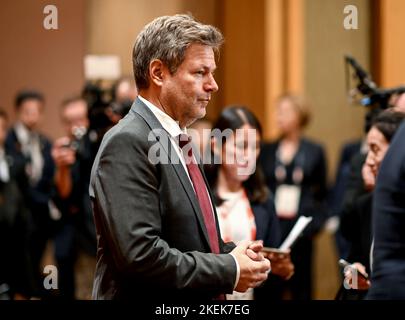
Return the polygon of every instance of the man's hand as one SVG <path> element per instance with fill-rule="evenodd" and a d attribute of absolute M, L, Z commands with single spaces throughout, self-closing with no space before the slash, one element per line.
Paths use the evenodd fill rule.
<path fill-rule="evenodd" d="M 59 196 L 63 199 L 69 197 L 72 191 L 73 184 L 71 176 L 70 166 L 74 164 L 76 160 L 76 151 L 69 147 L 71 140 L 67 137 L 63 137 L 56 140 L 53 145 L 52 150 L 52 156 L 57 167 L 54 180 L 58 191 Z"/>
<path fill-rule="evenodd" d="M 374 189 L 376 181 L 376 178 L 370 167 L 367 163 L 365 163 L 362 168 L 362 175 L 364 186 L 367 191 L 371 191 Z"/>
<path fill-rule="evenodd" d="M 52 149 L 52 156 L 57 167 L 67 167 L 72 165 L 76 160 L 76 151 L 69 147 L 70 142 L 71 142 L 69 138 L 67 137 L 63 137 L 58 139 L 54 142 Z"/>
<path fill-rule="evenodd" d="M 354 278 L 353 274 L 354 270 L 355 269 L 361 272 L 366 275 L 367 275 L 365 267 L 361 263 L 355 262 L 349 267 L 345 268 L 345 275 L 344 273 L 345 278 L 344 280 L 345 282 L 350 288 L 360 290 L 367 290 L 370 288 L 371 284 L 370 280 L 364 279 L 361 275 L 357 275 L 357 283 L 354 283 L 353 278 Z"/>
<path fill-rule="evenodd" d="M 261 251 L 263 248 L 263 242 L 262 240 L 258 240 L 253 242 L 249 245 L 247 250 L 246 253 L 252 260 L 257 261 L 262 261 L 266 258 L 265 257 L 261 252 Z"/>
<path fill-rule="evenodd" d="M 235 289 L 236 291 L 241 292 L 245 292 L 247 289 L 256 287 L 260 285 L 261 283 L 267 279 L 267 275 L 270 270 L 270 261 L 264 258 L 262 254 L 257 252 L 263 247 L 263 244 L 254 244 L 253 246 L 251 241 L 241 241 L 239 244 L 231 253 L 236 259 L 239 265 L 240 269 L 240 274 L 239 281 Z M 250 257 L 251 255 L 254 259 L 254 260 Z M 252 247 L 248 246 L 252 245 Z"/>
<path fill-rule="evenodd" d="M 294 266 L 292 262 L 291 261 L 290 252 L 280 254 L 282 253 L 268 252 L 270 253 L 265 254 L 266 258 L 270 260 L 272 268 L 272 274 L 274 274 L 281 277 L 282 279 L 287 280 L 291 278 L 293 276 L 294 272 Z"/>

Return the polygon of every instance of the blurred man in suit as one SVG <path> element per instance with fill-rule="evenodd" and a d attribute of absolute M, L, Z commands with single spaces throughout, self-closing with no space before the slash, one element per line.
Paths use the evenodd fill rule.
<path fill-rule="evenodd" d="M 61 215 L 54 238 L 55 256 L 57 262 L 59 274 L 59 297 L 63 299 L 75 299 L 75 267 L 80 248 L 90 256 L 95 256 L 96 244 L 95 230 L 88 191 L 92 162 L 91 143 L 87 132 L 89 125 L 87 101 L 80 97 L 73 97 L 65 100 L 62 104 L 62 120 L 65 127 L 65 136 L 57 139 L 53 145 L 52 152 L 56 168 L 55 175 L 55 192 L 53 200 Z"/>
<path fill-rule="evenodd" d="M 374 245 L 373 254 L 371 287 L 366 299 L 405 299 L 405 148 L 404 144 L 405 138 L 405 123 L 403 123 L 396 134 L 381 165 L 377 179 L 373 202 L 373 212 L 372 221 L 374 237 Z"/>
<path fill-rule="evenodd" d="M 186 135 L 186 128 L 196 120 L 205 116 L 206 108 L 212 93 L 218 90 L 213 74 L 216 68 L 215 57 L 223 40 L 221 33 L 214 27 L 201 24 L 188 15 L 176 15 L 157 18 L 145 27 L 138 36 L 133 49 L 134 72 L 139 95 L 128 115 L 105 135 L 92 169 L 90 189 L 98 238 L 97 264 L 93 292 L 94 299 L 133 299 L 140 292 L 143 297 L 151 299 L 206 299 L 223 298 L 225 293 L 230 293 L 234 290 L 243 291 L 259 285 L 266 279 L 271 263 L 257 252 L 262 248 L 261 244 L 254 245 L 246 241 L 237 246 L 223 243 L 220 235 L 215 207 L 212 202 L 212 196 L 201 169 L 189 151 L 185 153 L 182 135 Z M 150 155 L 154 148 L 160 149 L 160 155 L 169 161 L 153 161 Z"/>
<path fill-rule="evenodd" d="M 45 250 L 47 241 L 52 237 L 54 224 L 53 220 L 50 214 L 50 205 L 53 182 L 54 164 L 51 154 L 51 142 L 46 136 L 39 132 L 39 127 L 45 103 L 45 99 L 41 93 L 37 91 L 22 90 L 18 93 L 15 100 L 15 108 L 17 119 L 14 125 L 9 131 L 6 139 L 5 146 L 6 151 L 12 159 L 15 166 L 23 167 L 22 174 L 17 177 L 18 186 L 22 192 L 26 206 L 29 210 L 31 218 L 31 224 L 30 247 L 32 262 L 35 269 L 36 285 L 36 295 L 42 295 L 47 293 L 43 288 L 42 280 L 43 278 L 41 263 L 42 256 Z"/>
<path fill-rule="evenodd" d="M 23 168 L 14 163 L 4 149 L 4 144 L 7 132 L 7 114 L 0 107 L 0 256 L 2 261 L 0 264 L 0 300 L 4 300 L 15 299 L 15 300 L 26 299 L 33 295 L 34 285 L 33 273 L 29 251 L 29 224 L 30 220 L 20 191 L 15 180 L 22 172 Z"/>

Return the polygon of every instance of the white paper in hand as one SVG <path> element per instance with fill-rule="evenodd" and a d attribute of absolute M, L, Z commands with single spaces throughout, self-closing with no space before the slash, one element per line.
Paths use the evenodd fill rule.
<path fill-rule="evenodd" d="M 301 234 L 308 224 L 312 221 L 312 217 L 310 217 L 300 216 L 296 223 L 282 244 L 279 249 L 281 250 L 285 250 L 290 249 L 297 239 Z"/>

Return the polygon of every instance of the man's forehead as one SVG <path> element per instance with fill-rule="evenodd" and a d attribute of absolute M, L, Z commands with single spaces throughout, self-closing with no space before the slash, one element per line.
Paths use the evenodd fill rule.
<path fill-rule="evenodd" d="M 186 49 L 185 56 L 185 60 L 183 61 L 192 62 L 196 64 L 206 65 L 208 67 L 216 67 L 215 58 L 215 56 L 213 48 L 207 45 L 197 44 L 192 44 Z"/>
<path fill-rule="evenodd" d="M 30 108 L 34 107 L 37 108 L 41 108 L 43 105 L 42 101 L 41 101 L 37 99 L 31 98 L 33 99 L 28 99 L 23 102 L 20 109 Z"/>
<path fill-rule="evenodd" d="M 87 107 L 85 102 L 77 101 L 65 106 L 63 114 L 67 116 L 77 115 L 78 114 L 82 115 L 83 114 L 87 115 Z"/>

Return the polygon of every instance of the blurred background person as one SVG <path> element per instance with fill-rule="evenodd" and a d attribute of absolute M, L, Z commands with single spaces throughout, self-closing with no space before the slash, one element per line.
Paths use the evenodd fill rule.
<path fill-rule="evenodd" d="M 275 196 L 276 211 L 280 220 L 281 232 L 281 240 L 285 239 L 300 216 L 312 216 L 313 220 L 304 231 L 303 235 L 296 243 L 291 251 L 291 260 L 295 267 L 295 272 L 291 279 L 284 284 L 290 299 L 308 300 L 312 298 L 312 276 L 313 238 L 320 230 L 327 216 L 325 201 L 327 193 L 326 180 L 326 162 L 324 148 L 319 144 L 303 137 L 303 130 L 308 125 L 310 118 L 309 107 L 301 97 L 292 95 L 284 95 L 279 98 L 276 105 L 276 116 L 280 137 L 277 141 L 263 146 L 260 158 L 260 162 L 263 168 L 267 185 Z"/>
<path fill-rule="evenodd" d="M 7 114 L 0 107 L 0 254 L 2 262 L 0 264 L 0 300 L 17 300 L 30 298 L 34 293 L 34 278 L 29 247 L 30 236 L 30 217 L 19 189 L 16 182 L 15 177 L 21 173 L 21 168 L 16 167 L 6 152 L 4 147 L 7 131 Z"/>
<path fill-rule="evenodd" d="M 335 239 L 338 252 L 338 258 L 347 259 L 349 254 L 351 244 L 346 239 L 341 233 L 340 222 L 341 216 L 344 211 L 351 211 L 355 199 L 368 191 L 364 188 L 362 174 L 362 168 L 366 159 L 368 150 L 366 136 L 370 129 L 374 120 L 383 109 L 370 107 L 366 112 L 364 124 L 364 131 L 365 137 L 352 142 L 347 143 L 342 147 L 339 164 L 337 170 L 335 182 L 329 193 L 328 203 L 330 212 L 329 213 L 335 220 L 334 230 L 335 234 Z"/>
<path fill-rule="evenodd" d="M 53 145 L 52 154 L 56 165 L 55 180 L 55 190 L 54 201 L 61 214 L 54 240 L 55 248 L 55 257 L 58 265 L 59 287 L 59 296 L 64 299 L 74 299 L 76 290 L 74 272 L 79 248 L 92 257 L 95 257 L 96 243 L 95 230 L 88 191 L 91 167 L 93 161 L 91 143 L 87 132 L 89 125 L 87 101 L 80 97 L 74 97 L 64 101 L 62 105 L 62 120 L 65 127 L 66 136 L 57 139 Z"/>
<path fill-rule="evenodd" d="M 137 88 L 134 80 L 133 77 L 125 76 L 126 77 L 122 77 L 116 81 L 112 87 L 112 95 L 111 100 L 118 103 L 121 103 L 129 100 L 132 104 L 134 102 L 138 94 Z"/>
<path fill-rule="evenodd" d="M 369 300 L 379 299 L 380 300 L 405 300 L 405 295 L 404 283 L 405 281 L 405 263 L 404 255 L 405 241 L 404 234 L 405 226 L 404 222 L 405 212 L 405 173 L 404 169 L 405 157 L 405 150 L 404 146 L 405 136 L 405 124 L 403 120 L 402 123 L 391 142 L 383 161 L 379 167 L 374 195 L 372 213 L 373 239 L 372 260 L 371 264 L 372 270 L 371 286 L 366 297 Z"/>
<path fill-rule="evenodd" d="M 391 109 L 392 108 L 396 111 L 401 112 L 405 112 L 405 93 L 400 93 L 402 94 L 393 94 L 390 99 L 389 101 L 389 105 Z"/>
<path fill-rule="evenodd" d="M 347 144 L 344 149 L 345 152 L 342 156 L 346 155 L 346 159 L 350 161 L 346 165 L 341 164 L 339 167 L 338 177 L 331 193 L 330 202 L 332 213 L 339 219 L 348 212 L 356 211 L 356 202 L 359 198 L 363 198 L 368 195 L 371 190 L 368 185 L 364 183 L 363 174 L 363 169 L 367 156 L 368 148 L 366 138 L 357 152 Z M 368 107 L 365 117 L 364 126 L 364 132 L 367 135 L 376 119 L 384 110 L 380 100 L 376 104 Z M 352 243 L 347 240 L 342 234 L 342 228 L 338 223 L 336 234 L 337 245 L 339 250 L 339 257 L 350 260 L 349 254 L 351 250 Z M 405 94 L 397 94 L 392 96 L 387 106 L 388 110 L 400 112 L 405 111 L 401 103 L 401 98 L 405 97 Z M 351 156 L 347 157 L 351 151 L 353 151 Z M 356 293 L 352 298 L 356 299 Z"/>
<path fill-rule="evenodd" d="M 119 79 L 112 85 L 111 92 L 111 101 L 106 111 L 107 116 L 111 121 L 111 125 L 114 125 L 127 114 L 131 107 L 138 94 L 137 88 L 133 78 L 126 76 Z"/>
<path fill-rule="evenodd" d="M 87 103 L 88 107 L 89 129 L 88 127 L 90 142 L 91 140 L 91 152 L 94 157 L 98 150 L 100 144 L 105 133 L 121 119 L 127 114 L 138 94 L 134 80 L 129 77 L 122 77 L 113 83 L 111 87 L 102 86 L 102 81 L 88 81 L 82 91 L 82 96 Z"/>
<path fill-rule="evenodd" d="M 221 234 L 224 241 L 232 241 L 236 243 L 245 240 L 263 240 L 264 246 L 276 248 L 280 245 L 280 230 L 279 223 L 274 206 L 273 198 L 265 183 L 261 167 L 255 167 L 260 150 L 262 131 L 260 124 L 255 116 L 244 106 L 232 106 L 223 110 L 213 127 L 213 134 L 211 140 L 211 160 L 217 159 L 209 164 L 205 164 L 204 169 L 211 188 L 214 192 L 214 197 L 217 210 Z M 273 255 L 267 256 L 271 261 L 272 266 L 271 275 L 287 279 L 291 277 L 294 271 L 294 267 L 291 262 L 289 254 L 287 253 L 282 257 Z M 254 295 L 253 288 L 244 293 L 235 292 L 226 298 L 230 299 L 253 299 Z M 254 130 L 254 141 L 249 141 L 249 130 Z M 221 135 L 227 130 L 231 130 L 232 134 L 226 137 Z M 272 299 L 268 295 L 266 299 Z M 266 292 L 262 291 L 263 297 Z M 244 174 L 241 170 L 246 170 Z"/>
<path fill-rule="evenodd" d="M 108 127 L 110 128 L 114 125 L 118 123 L 129 111 L 132 105 L 132 103 L 130 100 L 126 100 L 122 102 L 113 102 L 107 107 L 105 112 L 109 119 L 111 123 L 112 124 Z"/>
<path fill-rule="evenodd" d="M 342 215 L 340 227 L 343 235 L 351 245 L 348 260 L 354 263 L 353 266 L 360 271 L 367 274 L 371 273 L 370 257 L 371 245 L 373 236 L 371 223 L 373 195 L 380 166 L 385 156 L 391 142 L 397 130 L 405 118 L 405 114 L 400 112 L 395 112 L 393 108 L 382 112 L 375 118 L 367 135 L 367 143 L 368 151 L 366 159 L 362 169 L 363 182 L 367 192 L 355 199 L 351 210 L 345 210 Z M 361 299 L 365 297 L 366 291 L 370 286 L 370 282 L 358 276 L 358 283 L 352 283 L 352 274 L 348 268 L 345 275 L 345 282 L 351 285 L 352 289 L 358 289 L 346 294 L 346 299 Z"/>
<path fill-rule="evenodd" d="M 358 156 L 364 159 L 367 151 L 367 148 L 365 139 L 359 139 L 344 144 L 341 149 L 340 154 L 339 161 L 334 183 L 329 193 L 328 197 L 329 213 L 331 217 L 326 224 L 330 225 L 330 221 L 333 221 L 332 230 L 335 234 L 335 239 L 338 257 L 346 260 L 350 249 L 350 245 L 347 241 L 341 234 L 339 227 L 340 221 L 340 216 L 343 209 L 344 198 L 347 186 L 349 182 L 351 170 L 351 163 L 353 158 Z"/>
<path fill-rule="evenodd" d="M 21 91 L 16 95 L 15 102 L 15 108 L 17 120 L 13 126 L 8 132 L 5 144 L 6 151 L 11 157 L 13 162 L 17 166 L 23 167 L 23 173 L 17 177 L 17 181 L 24 198 L 24 201 L 30 213 L 31 228 L 30 241 L 30 250 L 36 281 L 36 294 L 40 296 L 45 294 L 42 281 L 43 277 L 43 272 L 41 262 L 46 246 L 48 239 L 52 238 L 53 230 L 53 220 L 50 214 L 52 183 L 53 183 L 54 165 L 51 154 L 51 143 L 49 139 L 38 130 L 45 103 L 45 99 L 41 93 L 37 91 Z"/>

